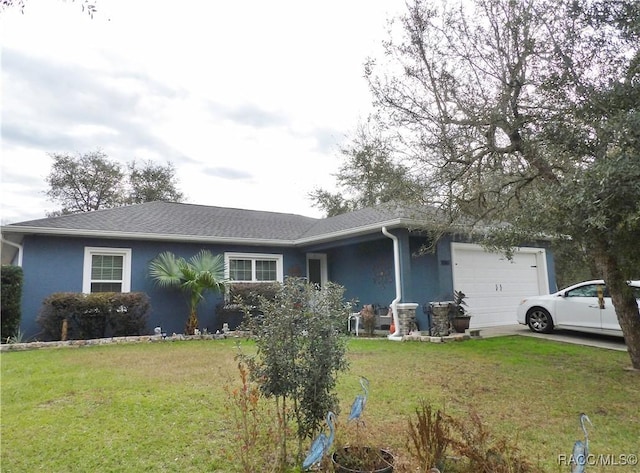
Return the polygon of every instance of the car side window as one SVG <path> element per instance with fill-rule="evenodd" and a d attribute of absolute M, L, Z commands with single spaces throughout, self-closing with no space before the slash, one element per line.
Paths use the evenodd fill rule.
<path fill-rule="evenodd" d="M 594 284 L 590 284 L 573 289 L 574 290 L 567 291 L 566 296 L 569 297 L 598 297 L 598 285 Z M 605 288 L 603 287 L 605 296 L 609 296 L 608 295 Z"/>

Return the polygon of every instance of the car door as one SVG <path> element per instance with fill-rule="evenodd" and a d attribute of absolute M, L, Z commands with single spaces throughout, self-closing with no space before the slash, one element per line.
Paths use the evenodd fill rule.
<path fill-rule="evenodd" d="M 569 328 L 585 328 L 591 330 L 601 330 L 601 302 L 598 296 L 598 287 L 603 291 L 603 284 L 588 283 L 567 291 L 563 295 L 556 303 L 555 308 L 556 313 L 554 319 L 556 325 L 565 326 Z M 611 305 L 609 298 L 609 305 Z"/>
<path fill-rule="evenodd" d="M 601 310 L 602 324 L 602 330 L 608 333 L 622 334 L 622 330 L 619 324 L 617 316 L 608 291 L 605 288 L 605 294 L 604 301 L 605 307 Z M 632 286 L 639 308 L 640 306 L 640 287 L 636 287 Z"/>
<path fill-rule="evenodd" d="M 613 307 L 612 301 L 607 288 L 604 289 L 603 306 L 601 309 L 601 326 L 604 331 L 610 331 L 621 332 L 621 328 L 618 321 L 614 306 Z"/>

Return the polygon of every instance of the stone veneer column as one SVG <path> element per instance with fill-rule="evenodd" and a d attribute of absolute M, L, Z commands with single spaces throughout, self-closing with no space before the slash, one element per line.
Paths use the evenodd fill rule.
<path fill-rule="evenodd" d="M 449 308 L 450 302 L 431 302 L 431 336 L 447 336 L 451 333 L 449 315 Z"/>
<path fill-rule="evenodd" d="M 416 303 L 398 303 L 397 305 L 399 326 L 399 336 L 408 335 L 411 330 L 416 328 L 416 309 L 419 305 Z"/>

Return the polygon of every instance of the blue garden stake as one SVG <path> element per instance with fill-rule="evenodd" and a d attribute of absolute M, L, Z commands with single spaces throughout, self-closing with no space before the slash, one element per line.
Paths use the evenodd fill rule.
<path fill-rule="evenodd" d="M 307 470 L 316 464 L 319 464 L 333 443 L 335 432 L 334 421 L 335 423 L 335 414 L 330 411 L 327 414 L 326 421 L 331 433 L 328 436 L 322 431 L 313 442 L 305 459 L 302 466 L 304 470 Z"/>
<path fill-rule="evenodd" d="M 348 420 L 356 420 L 360 418 L 367 401 L 369 382 L 367 378 L 361 376 L 360 381 L 363 390 L 363 394 L 357 395 L 352 405 L 350 413 Z"/>

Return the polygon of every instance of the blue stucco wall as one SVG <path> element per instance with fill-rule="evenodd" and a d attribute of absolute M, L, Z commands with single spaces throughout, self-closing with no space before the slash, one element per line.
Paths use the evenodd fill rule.
<path fill-rule="evenodd" d="M 40 329 L 36 321 L 44 299 L 55 292 L 82 292 L 82 286 L 84 250 L 85 246 L 115 248 L 131 248 L 132 255 L 131 292 L 146 292 L 151 300 L 152 310 L 148 325 L 149 333 L 156 326 L 160 326 L 168 333 L 183 333 L 188 313 L 188 305 L 184 294 L 176 289 L 157 288 L 147 275 L 147 269 L 150 261 L 163 251 L 170 251 L 181 257 L 189 258 L 202 249 L 208 249 L 214 254 L 226 251 L 254 253 L 268 253 L 283 254 L 284 275 L 303 275 L 306 270 L 305 254 L 293 249 L 240 246 L 228 246 L 224 247 L 194 243 L 123 241 L 106 239 L 68 238 L 29 236 L 24 239 L 23 269 L 25 274 L 23 292 L 21 329 L 27 338 L 37 337 Z M 222 301 L 222 295 L 208 293 L 198 308 L 200 327 L 215 330 L 218 324 L 214 306 Z"/>
<path fill-rule="evenodd" d="M 346 287 L 346 298 L 359 300 L 359 309 L 365 304 L 389 306 L 396 296 L 393 251 L 393 240 L 385 236 L 373 241 L 358 241 L 327 251 L 329 268 L 329 279 Z M 426 238 L 412 237 L 404 230 L 395 230 L 391 232 L 399 239 L 401 266 L 401 271 L 404 275 L 401 286 L 402 295 L 401 302 L 413 302 L 419 304 L 416 314 L 419 327 L 427 327 L 427 317 L 423 310 L 423 305 L 437 298 L 442 292 L 452 292 L 452 276 L 450 264 L 446 265 L 450 255 L 448 242 L 438 246 L 438 253 L 427 253 L 420 251 L 427 242 Z M 440 259 L 445 263 L 440 266 Z"/>
<path fill-rule="evenodd" d="M 329 274 L 329 279 L 345 287 L 346 291 L 345 295 L 348 300 L 355 299 L 359 301 L 359 309 L 365 304 L 372 304 L 384 306 L 388 306 L 395 297 L 395 287 L 392 243 L 390 239 L 379 240 L 350 244 L 327 251 Z"/>
<path fill-rule="evenodd" d="M 188 259 L 202 249 L 208 249 L 213 253 L 234 252 L 283 254 L 284 276 L 306 276 L 306 253 L 311 252 L 326 253 L 329 279 L 346 287 L 346 299 L 358 299 L 360 308 L 364 304 L 388 306 L 396 296 L 392 239 L 379 234 L 335 242 L 321 246 L 288 248 L 232 245 L 223 246 L 194 243 L 127 241 L 103 239 L 27 236 L 24 240 L 23 268 L 25 277 L 24 282 L 21 330 L 29 338 L 36 337 L 40 329 L 36 322 L 43 300 L 54 292 L 82 292 L 84 247 L 130 248 L 132 252 L 131 290 L 147 293 L 151 299 L 152 311 L 148 325 L 149 333 L 158 325 L 168 333 L 183 333 L 188 311 L 187 300 L 181 291 L 157 288 L 147 275 L 149 262 L 164 250 Z M 399 238 L 401 267 L 404 273 L 402 280 L 402 302 L 412 302 L 420 304 L 416 312 L 419 328 L 427 327 L 427 318 L 423 310 L 424 305 L 432 301 L 446 300 L 452 298 L 453 286 L 450 238 L 443 238 L 437 243 L 435 252 L 420 252 L 421 248 L 428 242 L 425 237 L 410 235 L 406 230 L 396 229 L 391 232 Z M 209 293 L 198 309 L 200 327 L 214 330 L 221 325 L 214 308 L 222 301 L 222 295 Z M 550 289 L 556 288 L 553 253 L 547 249 L 547 261 Z"/>
<path fill-rule="evenodd" d="M 555 292 L 559 290 L 557 283 L 556 274 L 555 261 L 553 252 L 548 248 L 546 248 L 546 253 L 547 272 L 549 284 L 549 292 L 551 293 Z"/>

